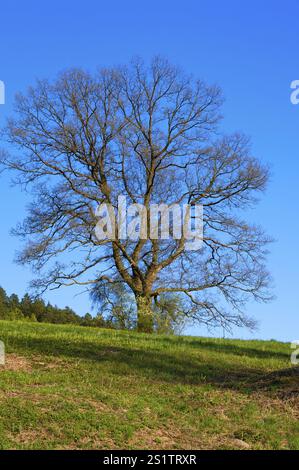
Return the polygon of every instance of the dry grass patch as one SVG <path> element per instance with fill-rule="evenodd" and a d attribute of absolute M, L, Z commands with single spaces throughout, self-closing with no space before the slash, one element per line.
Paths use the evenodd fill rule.
<path fill-rule="evenodd" d="M 15 354 L 7 354 L 5 360 L 5 364 L 0 366 L 0 371 L 6 370 L 17 371 L 28 371 L 32 370 L 32 361 L 27 358 L 26 357 Z"/>
<path fill-rule="evenodd" d="M 31 429 L 24 429 L 19 432 L 16 434 L 11 434 L 10 437 L 11 441 L 15 442 L 18 446 L 22 445 L 27 446 L 36 442 L 37 441 L 48 440 L 52 437 L 51 433 L 43 428 L 44 429 L 40 429 L 34 428 L 36 429 L 29 428 Z M 10 448 L 14 450 L 14 447 Z"/>

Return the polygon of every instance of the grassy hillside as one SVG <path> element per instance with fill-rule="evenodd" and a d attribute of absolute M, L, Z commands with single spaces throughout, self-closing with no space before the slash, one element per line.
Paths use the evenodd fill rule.
<path fill-rule="evenodd" d="M 299 449 L 299 370 L 290 365 L 290 345 L 276 342 L 228 340 L 204 338 L 154 336 L 70 326 L 0 321 L 0 339 L 6 344 L 7 364 L 0 367 L 0 448 L 30 449 L 35 448 L 82 448 L 211 449 Z"/>

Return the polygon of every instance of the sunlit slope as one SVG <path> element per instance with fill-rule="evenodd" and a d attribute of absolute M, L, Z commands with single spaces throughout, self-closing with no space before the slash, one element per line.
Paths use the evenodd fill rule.
<path fill-rule="evenodd" d="M 249 341 L 186 337 L 167 337 L 62 325 L 0 321 L 0 338 L 6 345 L 6 366 L 0 366 L 0 449 L 15 448 L 84 448 L 105 449 L 110 448 L 183 449 L 299 449 L 299 370 L 290 363 L 291 345 L 272 341 Z"/>

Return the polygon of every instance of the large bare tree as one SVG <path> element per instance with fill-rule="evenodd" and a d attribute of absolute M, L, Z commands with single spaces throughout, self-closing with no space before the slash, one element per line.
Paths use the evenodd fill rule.
<path fill-rule="evenodd" d="M 220 110 L 222 102 L 221 90 L 186 75 L 161 58 L 155 58 L 148 67 L 140 60 L 134 60 L 128 66 L 101 70 L 93 75 L 77 69 L 62 73 L 55 82 L 40 81 L 25 94 L 17 95 L 15 117 L 8 121 L 4 134 L 13 150 L 2 154 L 2 165 L 16 172 L 15 182 L 25 187 L 32 186 L 34 197 L 26 220 L 15 229 L 16 233 L 27 240 L 25 246 L 18 258 L 19 262 L 31 264 L 38 275 L 33 284 L 38 290 L 76 284 L 86 286 L 100 296 L 109 295 L 109 286 L 121 283 L 135 295 L 139 331 L 151 331 L 153 304 L 168 295 L 180 296 L 188 318 L 214 326 L 252 326 L 252 321 L 244 312 L 244 304 L 251 298 L 267 301 L 269 277 L 264 265 L 265 249 L 268 240 L 261 229 L 244 221 L 242 215 L 256 201 L 256 197 L 265 187 L 269 172 L 252 154 L 247 138 L 240 134 L 222 135 L 219 129 Z M 108 203 L 116 207 L 119 194 L 126 195 L 128 203 L 141 203 L 148 209 L 152 203 L 202 204 L 204 208 L 204 239 L 202 248 L 197 251 L 186 250 L 184 235 L 178 239 L 100 240 L 95 237 L 96 209 L 99 203 Z"/>

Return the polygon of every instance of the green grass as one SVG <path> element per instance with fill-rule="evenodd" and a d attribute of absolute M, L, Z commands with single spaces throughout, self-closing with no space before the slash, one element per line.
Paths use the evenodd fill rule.
<path fill-rule="evenodd" d="M 290 345 L 273 341 L 249 341 L 186 337 L 151 336 L 143 334 L 58 325 L 0 321 L 0 339 L 6 344 L 7 364 L 0 367 L 0 449 L 79 449 L 83 448 L 106 449 L 124 448 L 129 449 L 299 449 L 299 420 L 298 369 L 290 364 Z"/>

